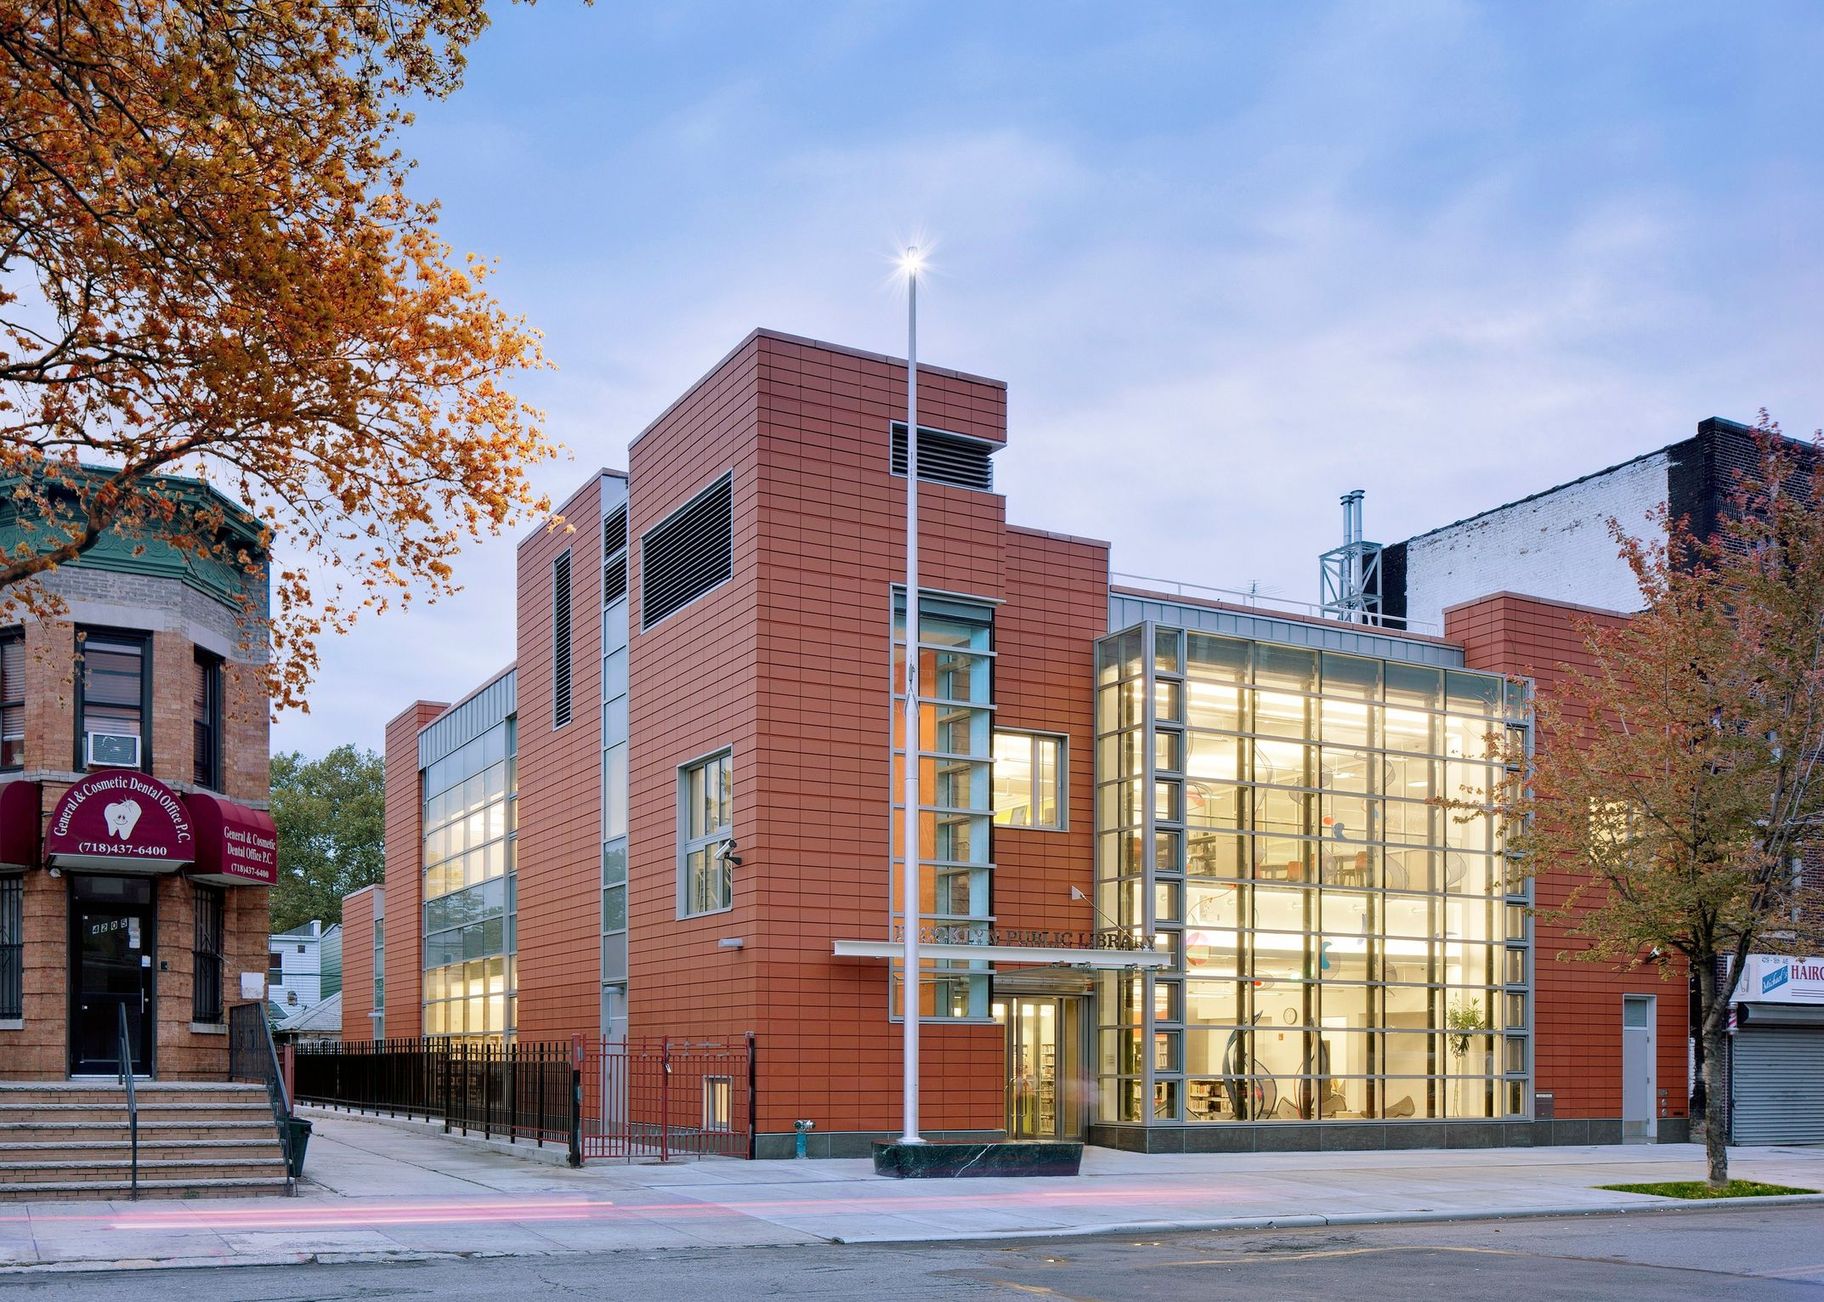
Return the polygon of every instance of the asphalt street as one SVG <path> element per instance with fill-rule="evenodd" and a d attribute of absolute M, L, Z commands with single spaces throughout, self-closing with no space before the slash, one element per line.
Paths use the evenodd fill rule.
<path fill-rule="evenodd" d="M 475 1257 L 398 1263 L 63 1273 L 0 1278 L 0 1297 L 49 1302 L 88 1302 L 100 1295 L 193 1302 L 315 1302 L 319 1299 L 436 1299 L 440 1302 L 558 1297 L 614 1299 L 881 1298 L 931 1300 L 1037 1297 L 1095 1302 L 1176 1302 L 1194 1299 L 1391 1299 L 1416 1297 L 1550 1299 L 1824 1299 L 1824 1216 L 1813 1206 L 1457 1223 L 1344 1230 L 1203 1233 L 906 1246 L 798 1246 L 645 1250 L 524 1258 Z"/>

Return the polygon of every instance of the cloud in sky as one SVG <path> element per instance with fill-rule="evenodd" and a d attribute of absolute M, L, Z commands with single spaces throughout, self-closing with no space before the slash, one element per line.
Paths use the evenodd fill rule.
<path fill-rule="evenodd" d="M 1311 599 L 1318 553 L 1338 539 L 1338 494 L 1365 486 L 1369 536 L 1392 541 L 1687 436 L 1703 416 L 1749 417 L 1764 403 L 1793 430 L 1824 423 L 1818 377 L 1824 166 L 1810 86 L 1824 49 L 1824 16 L 1811 6 L 1567 5 L 1108 6 L 1056 5 L 684 5 L 644 14 L 615 6 L 500 8 L 457 97 L 424 108 L 412 137 L 421 192 L 442 196 L 450 238 L 503 260 L 496 292 L 542 327 L 560 371 L 527 387 L 575 458 L 540 472 L 557 499 L 599 465 L 624 466 L 627 440 L 756 324 L 887 352 L 902 352 L 903 311 L 885 276 L 894 236 L 922 227 L 939 239 L 935 276 L 921 302 L 921 356 L 1010 381 L 1011 442 L 998 470 L 1015 521 L 1112 540 L 1117 569 Z M 372 620 L 327 649 L 311 715 L 282 720 L 274 744 L 317 752 L 346 739 L 377 747 L 384 720 L 414 698 L 452 699 L 512 658 L 513 538 L 470 548 L 459 570 L 469 591 L 438 606 Z"/>

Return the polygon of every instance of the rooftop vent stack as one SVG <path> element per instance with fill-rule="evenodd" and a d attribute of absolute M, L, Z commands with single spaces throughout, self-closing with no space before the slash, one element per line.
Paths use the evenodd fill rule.
<path fill-rule="evenodd" d="M 1381 544 L 1365 541 L 1363 521 L 1364 490 L 1356 489 L 1342 495 L 1344 536 L 1342 545 L 1320 556 L 1320 576 L 1323 610 L 1326 615 L 1346 622 L 1377 625 L 1383 623 L 1380 563 Z"/>

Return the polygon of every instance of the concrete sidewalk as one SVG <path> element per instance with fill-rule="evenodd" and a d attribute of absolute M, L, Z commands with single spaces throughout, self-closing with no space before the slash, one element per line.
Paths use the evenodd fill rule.
<path fill-rule="evenodd" d="M 1245 1228 L 1644 1210 L 1694 1204 L 1596 1189 L 1600 1184 L 1698 1178 L 1703 1152 L 1695 1145 L 1227 1155 L 1137 1155 L 1090 1148 L 1078 1179 L 895 1181 L 875 1177 L 866 1161 L 747 1162 L 728 1160 L 633 1166 L 604 1162 L 576 1171 L 445 1138 L 432 1127 L 401 1127 L 311 1109 L 316 1127 L 300 1197 L 231 1200 L 0 1204 L 0 1271 L 403 1259 L 450 1255 L 537 1255 L 629 1249 L 921 1241 L 1147 1230 Z M 1734 1149 L 1731 1173 L 1743 1177 L 1824 1190 L 1824 1148 Z"/>

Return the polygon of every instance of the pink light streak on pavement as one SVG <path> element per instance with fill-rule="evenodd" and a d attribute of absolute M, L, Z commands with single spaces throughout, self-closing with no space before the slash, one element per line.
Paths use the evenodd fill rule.
<path fill-rule="evenodd" d="M 219 1208 L 191 1205 L 164 1210 L 150 1208 L 31 1216 L 32 1221 L 90 1224 L 118 1230 L 156 1230 L 353 1229 L 390 1225 L 435 1225 L 605 1221 L 663 1216 L 765 1216 L 795 1213 L 915 1213 L 921 1209 L 1034 1209 L 1096 1203 L 1153 1202 L 1157 1203 L 1232 1202 L 1249 1197 L 1245 1191 L 1159 1186 L 1120 1188 L 993 1191 L 965 1194 L 906 1192 L 884 1197 L 752 1198 L 724 1202 L 702 1201 L 630 1204 L 582 1199 L 521 1199 L 482 1202 L 442 1201 L 432 1203 L 300 1204 L 292 1200 L 275 1200 L 277 1206 Z M 0 1216 L 0 1224 L 26 1222 L 27 1216 Z"/>

